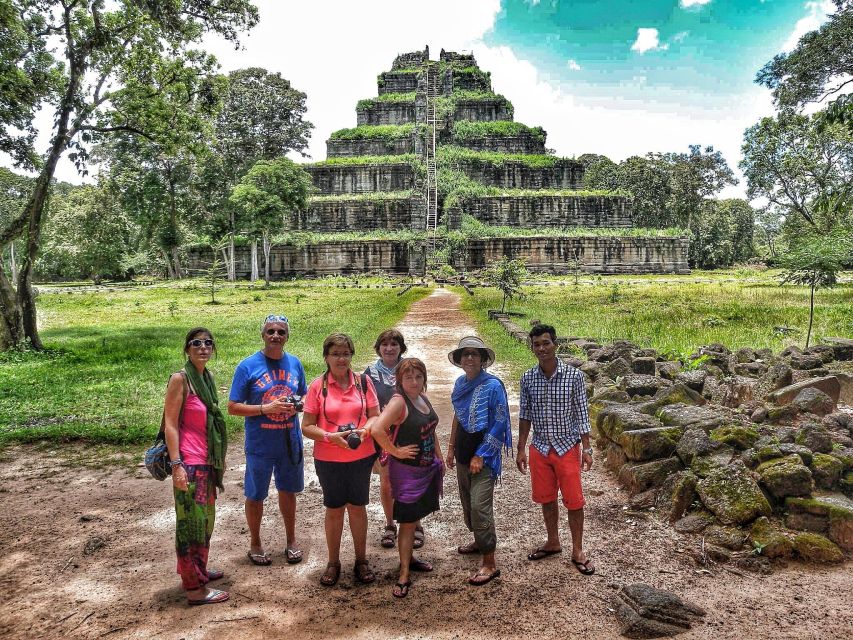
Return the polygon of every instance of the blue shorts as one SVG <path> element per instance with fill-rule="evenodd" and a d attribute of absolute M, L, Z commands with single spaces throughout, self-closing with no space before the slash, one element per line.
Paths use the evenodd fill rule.
<path fill-rule="evenodd" d="M 281 492 L 297 493 L 304 490 L 304 465 L 301 459 L 297 464 L 293 464 L 286 452 L 277 458 L 270 458 L 247 454 L 244 481 L 244 496 L 251 500 L 261 502 L 267 497 L 271 478 L 274 473 L 276 489 Z"/>

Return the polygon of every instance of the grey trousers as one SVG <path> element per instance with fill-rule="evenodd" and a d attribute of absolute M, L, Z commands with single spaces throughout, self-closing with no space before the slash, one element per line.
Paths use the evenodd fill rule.
<path fill-rule="evenodd" d="M 489 467 L 484 467 L 478 474 L 471 474 L 468 465 L 456 464 L 459 491 L 466 526 L 473 534 L 480 553 L 489 553 L 494 551 L 496 547 L 496 532 L 494 522 L 493 502 L 494 492 L 494 482 Z"/>

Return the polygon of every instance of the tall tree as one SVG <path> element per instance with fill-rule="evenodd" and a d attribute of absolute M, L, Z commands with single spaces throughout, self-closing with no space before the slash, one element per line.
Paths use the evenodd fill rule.
<path fill-rule="evenodd" d="M 13 0 L 13 11 L 3 15 L 20 41 L 15 50 L 14 65 L 21 69 L 30 69 L 34 78 L 50 78 L 46 89 L 27 94 L 27 85 L 2 86 L 0 104 L 15 104 L 20 98 L 25 108 L 10 111 L 0 110 L 2 129 L 15 125 L 14 116 L 31 127 L 35 108 L 44 101 L 54 112 L 52 137 L 29 200 L 19 216 L 0 229 L 0 248 L 18 236 L 25 236 L 25 252 L 16 288 L 12 286 L 4 270 L 0 269 L 0 349 L 29 340 L 33 348 L 41 348 L 31 284 L 33 268 L 39 250 L 45 208 L 57 162 L 70 149 L 69 157 L 83 168 L 93 136 L 123 131 L 156 138 L 168 128 L 168 116 L 175 108 L 161 88 L 184 80 L 183 73 L 170 78 L 168 61 L 182 69 L 198 69 L 207 56 L 199 56 L 188 49 L 207 32 L 215 32 L 235 42 L 239 31 L 253 26 L 258 20 L 258 10 L 247 0 L 111 0 Z"/>
<path fill-rule="evenodd" d="M 306 110 L 306 94 L 292 87 L 289 81 L 280 75 L 260 68 L 249 68 L 230 73 L 221 111 L 216 123 L 216 152 L 223 158 L 220 164 L 222 171 L 216 177 L 221 204 L 227 207 L 232 189 L 247 172 L 260 160 L 273 160 L 295 150 L 304 156 L 313 125 L 303 118 Z M 229 278 L 234 279 L 234 237 L 239 225 L 233 208 L 229 207 L 230 240 L 229 245 Z M 258 268 L 254 261 L 253 270 Z"/>
<path fill-rule="evenodd" d="M 303 168 L 286 158 L 279 158 L 271 161 L 260 161 L 254 165 L 233 190 L 230 200 L 238 210 L 244 213 L 245 223 L 249 231 L 262 234 L 265 260 L 264 265 L 264 276 L 267 286 L 270 280 L 270 265 L 271 237 L 277 231 L 291 227 L 289 217 L 307 206 L 308 197 L 312 189 L 312 182 L 310 176 Z"/>
<path fill-rule="evenodd" d="M 853 106 L 849 96 L 837 97 L 853 84 L 853 0 L 834 0 L 837 9 L 821 27 L 804 35 L 791 52 L 777 55 L 758 72 L 756 82 L 771 89 L 776 106 L 782 110 L 799 110 L 808 103 L 822 103 L 834 97 L 832 109 L 837 111 L 837 119 L 853 124 L 853 116 L 849 113 Z"/>
<path fill-rule="evenodd" d="M 810 229 L 826 233 L 838 227 L 853 224 L 849 213 L 853 190 L 853 132 L 838 124 L 819 126 L 819 117 L 785 113 L 781 113 L 775 117 L 766 117 L 745 131 L 743 148 L 743 157 L 740 166 L 748 181 L 748 195 L 750 199 L 763 198 L 783 212 L 790 225 L 796 217 Z"/>

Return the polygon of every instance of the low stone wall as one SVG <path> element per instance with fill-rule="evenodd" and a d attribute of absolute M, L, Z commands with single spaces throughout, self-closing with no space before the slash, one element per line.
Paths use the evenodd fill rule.
<path fill-rule="evenodd" d="M 454 120 L 483 121 L 512 120 L 513 115 L 505 100 L 491 100 L 487 101 L 477 100 L 456 100 L 456 108 L 453 115 Z"/>
<path fill-rule="evenodd" d="M 278 245 L 271 248 L 271 279 L 280 280 L 298 275 L 310 275 L 317 276 L 375 271 L 398 275 L 419 274 L 423 273 L 423 253 L 420 247 L 405 242 L 390 240 L 373 240 L 353 242 L 330 242 L 306 246 Z M 236 276 L 240 279 L 247 279 L 251 272 L 250 247 L 236 247 Z M 189 270 L 207 268 L 211 258 L 209 250 L 191 250 L 186 258 Z M 263 253 L 259 250 L 259 268 L 263 274 Z"/>
<path fill-rule="evenodd" d="M 383 200 L 377 199 L 364 199 L 320 201 L 311 201 L 307 211 L 301 212 L 296 216 L 294 229 L 324 232 L 339 231 L 398 230 L 423 230 L 425 226 L 425 205 L 423 199 L 419 197 Z"/>
<path fill-rule="evenodd" d="M 448 226 L 453 229 L 461 227 L 462 213 L 467 214 L 486 224 L 502 226 L 512 226 L 528 228 L 539 227 L 565 227 L 574 226 L 620 228 L 628 228 L 632 227 L 631 200 L 622 196 L 543 196 L 503 196 L 485 197 L 466 200 L 448 211 Z"/>
<path fill-rule="evenodd" d="M 584 168 L 581 164 L 569 159 L 560 159 L 554 167 L 532 168 L 520 162 L 506 162 L 501 165 L 471 161 L 463 161 L 458 163 L 460 168 L 469 178 L 483 184 L 505 188 L 534 189 L 580 189 L 583 184 Z"/>
<path fill-rule="evenodd" d="M 477 151 L 482 151 L 502 153 L 545 154 L 545 141 L 531 135 L 521 135 L 519 136 L 487 136 L 453 141 L 456 145 Z"/>
<path fill-rule="evenodd" d="M 306 166 L 305 168 L 311 176 L 314 186 L 324 195 L 351 193 L 386 192 L 412 189 L 415 185 L 415 175 L 412 167 L 408 162 L 393 164 L 371 165 L 352 165 Z"/>
<path fill-rule="evenodd" d="M 415 114 L 415 106 L 414 101 L 405 103 L 377 102 L 366 108 L 357 108 L 357 125 L 399 125 L 413 123 L 416 121 Z"/>
<path fill-rule="evenodd" d="M 392 71 L 382 73 L 378 82 L 378 94 L 393 93 L 409 93 L 417 90 L 418 80 L 418 74 L 412 73 L 399 73 Z"/>
<path fill-rule="evenodd" d="M 483 268 L 505 256 L 515 259 L 523 259 L 528 269 L 536 272 L 565 273 L 573 272 L 577 266 L 582 272 L 609 274 L 676 273 L 689 273 L 687 258 L 689 240 L 685 238 L 597 237 L 527 237 L 517 238 L 474 240 L 468 241 L 465 254 L 454 262 L 455 269 L 473 270 Z"/>
<path fill-rule="evenodd" d="M 339 157 L 351 157 L 369 155 L 400 155 L 414 152 L 414 142 L 411 137 L 401 139 L 390 140 L 380 139 L 354 140 L 330 139 L 326 141 L 328 158 Z"/>

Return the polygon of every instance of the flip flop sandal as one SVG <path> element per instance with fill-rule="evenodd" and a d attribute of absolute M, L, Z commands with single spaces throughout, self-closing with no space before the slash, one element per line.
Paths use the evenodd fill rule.
<path fill-rule="evenodd" d="M 562 549 L 550 550 L 539 547 L 532 552 L 527 555 L 527 559 L 531 561 L 538 561 L 542 559 L 553 555 L 562 553 Z"/>
<path fill-rule="evenodd" d="M 409 568 L 411 571 L 424 572 L 429 572 L 433 571 L 433 566 L 430 562 L 419 559 L 412 557 L 409 564 Z"/>
<path fill-rule="evenodd" d="M 230 596 L 228 592 L 215 589 L 211 589 L 203 599 L 188 599 L 188 605 L 198 605 L 211 604 L 223 602 L 228 600 Z"/>
<path fill-rule="evenodd" d="M 261 566 L 267 566 L 271 564 L 272 560 L 269 555 L 264 552 L 262 553 L 254 553 L 250 551 L 247 554 L 247 556 L 254 565 Z"/>
<path fill-rule="evenodd" d="M 303 553 L 302 549 L 295 548 L 291 547 L 286 547 L 285 552 L 286 560 L 288 564 L 296 564 L 302 561 L 303 557 Z"/>
<path fill-rule="evenodd" d="M 224 576 L 224 571 L 216 569 L 209 569 L 207 572 L 208 580 L 210 581 L 222 579 Z"/>
<path fill-rule="evenodd" d="M 325 586 L 333 586 L 338 583 L 341 571 L 341 566 L 340 562 L 328 562 L 326 569 L 320 579 L 320 583 Z"/>
<path fill-rule="evenodd" d="M 465 545 L 461 545 L 457 547 L 457 553 L 465 555 L 474 554 L 479 554 L 479 548 L 476 542 L 472 542 Z"/>
<path fill-rule="evenodd" d="M 396 543 L 397 533 L 397 529 L 395 525 L 386 525 L 380 543 L 383 548 L 393 548 Z"/>
<path fill-rule="evenodd" d="M 488 583 L 494 579 L 500 577 L 501 573 L 500 569 L 496 569 L 495 571 L 490 574 L 484 574 L 479 571 L 473 576 L 470 577 L 468 581 L 472 586 L 482 586 Z"/>
<path fill-rule="evenodd" d="M 593 575 L 595 572 L 595 567 L 589 567 L 590 559 L 584 562 L 580 562 L 572 558 L 571 561 L 575 567 L 581 574 L 586 575 Z"/>
<path fill-rule="evenodd" d="M 363 584 L 368 584 L 374 582 L 376 578 L 375 574 L 372 569 L 371 569 L 367 560 L 362 560 L 355 563 L 353 571 L 354 571 L 354 576 L 357 581 Z"/>
<path fill-rule="evenodd" d="M 408 594 L 409 590 L 411 586 L 411 580 L 404 582 L 397 582 L 393 590 L 392 591 L 392 595 L 397 598 L 405 598 Z"/>
<path fill-rule="evenodd" d="M 414 536 L 413 549 L 419 549 L 423 547 L 425 542 L 425 533 L 422 527 L 416 527 L 414 532 Z"/>

